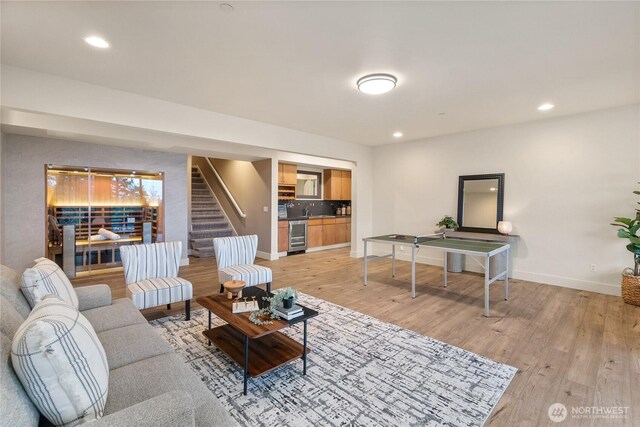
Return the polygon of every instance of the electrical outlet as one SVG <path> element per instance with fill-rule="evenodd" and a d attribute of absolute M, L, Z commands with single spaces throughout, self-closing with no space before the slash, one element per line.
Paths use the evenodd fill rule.
<path fill-rule="evenodd" d="M 269 210 L 268 206 L 264 206 L 263 209 L 263 211 L 266 212 L 264 213 L 269 212 Z"/>
<path fill-rule="evenodd" d="M 595 264 L 590 264 L 590 268 L 589 266 L 591 272 L 596 272 L 597 270 L 597 265 Z"/>
<path fill-rule="evenodd" d="M 401 245 L 400 248 L 401 251 L 404 251 L 404 246 Z"/>

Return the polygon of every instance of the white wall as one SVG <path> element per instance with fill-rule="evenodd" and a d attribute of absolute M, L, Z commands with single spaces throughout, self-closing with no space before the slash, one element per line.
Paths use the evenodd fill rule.
<path fill-rule="evenodd" d="M 414 142 L 384 146 L 374 149 L 374 234 L 395 232 L 412 234 L 432 232 L 438 219 L 447 214 L 456 216 L 458 175 L 496 173 L 505 172 L 505 197 L 504 218 L 513 222 L 514 233 L 522 236 L 514 252 L 514 277 L 533 281 L 614 294 L 619 294 L 620 271 L 632 264 L 632 257 L 609 224 L 614 216 L 631 216 L 638 197 L 632 193 L 640 179 L 640 106 L 627 107 L 517 125 L 477 131 Z M 422 250 L 419 257 L 422 262 L 437 264 L 442 263 L 440 254 Z M 590 264 L 596 264 L 596 272 L 590 272 Z"/>
<path fill-rule="evenodd" d="M 6 134 L 3 139 L 4 153 L 1 164 L 3 173 L 4 198 L 12 202 L 4 204 L 3 217 L 5 221 L 5 230 L 3 238 L 6 251 L 3 263 L 19 271 L 31 265 L 35 258 L 46 256 L 45 247 L 46 236 L 45 175 L 45 165 L 49 163 L 61 165 L 156 171 L 165 172 L 164 190 L 165 194 L 165 241 L 179 240 L 183 242 L 183 263 L 187 263 L 188 233 L 187 222 L 188 218 L 187 155 L 90 144 L 45 138 Z"/>

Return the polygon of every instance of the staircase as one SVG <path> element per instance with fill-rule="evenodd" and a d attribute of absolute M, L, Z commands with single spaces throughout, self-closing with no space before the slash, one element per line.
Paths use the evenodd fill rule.
<path fill-rule="evenodd" d="M 200 172 L 195 166 L 192 170 L 191 198 L 192 202 L 191 207 L 191 220 L 192 230 L 190 233 L 190 241 L 193 256 L 200 257 L 214 257 L 213 238 L 231 236 L 235 234 L 233 229 L 224 214 L 215 197 L 211 192 Z"/>

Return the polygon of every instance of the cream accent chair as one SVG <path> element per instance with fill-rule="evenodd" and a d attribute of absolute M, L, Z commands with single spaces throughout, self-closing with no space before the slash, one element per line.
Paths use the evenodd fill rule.
<path fill-rule="evenodd" d="M 227 237 L 213 239 L 215 253 L 218 270 L 218 274 L 220 285 L 220 293 L 224 290 L 223 284 L 228 281 L 235 280 L 240 280 L 245 282 L 245 286 L 248 287 L 265 284 L 267 292 L 271 292 L 272 271 L 269 268 L 254 264 L 257 251 L 258 238 L 256 234 L 247 236 Z"/>
<path fill-rule="evenodd" d="M 193 296 L 192 283 L 178 276 L 179 266 L 182 249 L 182 242 L 176 241 L 139 245 L 121 246 L 120 250 L 124 271 L 128 294 L 135 306 L 139 309 L 145 309 L 166 305 L 169 310 L 172 303 L 185 301 L 185 308 L 186 320 L 190 320 L 190 301 Z"/>

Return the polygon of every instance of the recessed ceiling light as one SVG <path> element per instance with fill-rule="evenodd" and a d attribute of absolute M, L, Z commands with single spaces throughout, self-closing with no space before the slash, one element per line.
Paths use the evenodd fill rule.
<path fill-rule="evenodd" d="M 403 136 L 403 133 L 399 131 L 397 131 L 392 134 L 394 138 L 399 138 Z"/>
<path fill-rule="evenodd" d="M 105 49 L 103 48 L 107 48 L 110 46 L 108 42 L 102 38 L 101 37 L 93 36 L 92 36 L 84 38 L 85 42 L 95 47 Z"/>
<path fill-rule="evenodd" d="M 545 103 L 541 105 L 538 108 L 539 111 L 546 111 L 550 110 L 554 108 L 554 105 L 549 103 Z"/>
<path fill-rule="evenodd" d="M 389 74 L 372 74 L 360 78 L 357 82 L 358 89 L 363 93 L 375 95 L 385 93 L 395 88 L 398 79 L 394 76 Z"/>

